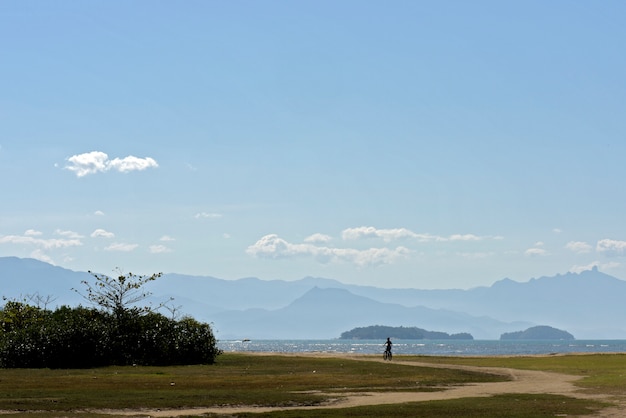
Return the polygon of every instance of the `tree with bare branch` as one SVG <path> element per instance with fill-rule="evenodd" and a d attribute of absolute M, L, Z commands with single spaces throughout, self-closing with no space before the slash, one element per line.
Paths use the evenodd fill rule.
<path fill-rule="evenodd" d="M 145 290 L 144 286 L 148 283 L 162 276 L 162 273 L 156 273 L 149 276 L 144 275 L 140 276 L 131 273 L 125 274 L 118 268 L 116 268 L 117 277 L 110 277 L 105 275 L 89 272 L 96 280 L 93 284 L 86 280 L 80 282 L 86 286 L 86 293 L 82 293 L 75 289 L 72 289 L 91 303 L 98 306 L 102 309 L 112 313 L 119 319 L 124 315 L 130 313 L 140 314 L 154 311 L 154 307 L 146 306 L 141 307 L 136 305 L 149 297 L 151 293 Z"/>

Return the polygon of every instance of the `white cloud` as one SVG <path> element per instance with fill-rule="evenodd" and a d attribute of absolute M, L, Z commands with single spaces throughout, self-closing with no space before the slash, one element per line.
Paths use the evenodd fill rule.
<path fill-rule="evenodd" d="M 172 252 L 173 251 L 169 248 L 163 245 L 153 245 L 149 247 L 149 251 L 154 254 L 156 254 Z"/>
<path fill-rule="evenodd" d="M 527 256 L 531 257 L 542 256 L 546 256 L 550 254 L 544 249 L 540 248 L 531 248 L 526 250 L 524 253 Z"/>
<path fill-rule="evenodd" d="M 93 238 L 103 237 L 104 238 L 114 238 L 115 234 L 100 228 L 93 231 L 90 236 Z"/>
<path fill-rule="evenodd" d="M 341 261 L 354 263 L 359 266 L 366 266 L 392 263 L 398 259 L 406 257 L 410 252 L 406 247 L 398 247 L 394 249 L 384 248 L 372 248 L 364 250 L 360 250 L 348 248 L 334 248 L 322 246 L 317 246 L 309 243 L 299 244 L 290 243 L 274 234 L 270 234 L 263 237 L 254 244 L 248 247 L 246 252 L 252 256 L 277 259 L 281 258 L 304 257 L 306 256 L 313 257 L 320 262 L 324 263 Z"/>
<path fill-rule="evenodd" d="M 331 236 L 319 233 L 315 233 L 304 239 L 304 242 L 309 243 L 326 243 L 331 241 L 332 237 Z"/>
<path fill-rule="evenodd" d="M 362 226 L 364 227 L 348 228 L 342 231 L 342 238 L 345 240 L 355 240 L 367 238 L 381 238 L 385 241 L 388 242 L 392 240 L 408 238 L 418 238 L 421 236 L 405 228 L 385 229 L 378 229 L 374 227 L 370 227 Z"/>
<path fill-rule="evenodd" d="M 479 241 L 483 239 L 482 237 L 477 236 L 473 234 L 453 234 L 455 235 L 451 235 L 449 239 L 452 241 Z"/>
<path fill-rule="evenodd" d="M 164 242 L 175 241 L 175 239 L 167 235 L 164 235 L 158 240 Z"/>
<path fill-rule="evenodd" d="M 67 159 L 69 163 L 65 168 L 75 173 L 79 178 L 91 174 L 112 170 L 124 173 L 132 171 L 139 171 L 158 166 L 157 162 L 151 157 L 141 158 L 133 156 L 129 156 L 122 158 L 115 158 L 109 161 L 109 157 L 106 153 L 99 151 L 92 151 L 92 152 L 75 155 Z"/>
<path fill-rule="evenodd" d="M 66 231 L 58 229 L 54 232 L 58 235 L 63 236 L 69 238 L 81 238 L 83 237 L 79 234 L 73 231 L 69 231 L 69 230 Z"/>
<path fill-rule="evenodd" d="M 132 252 L 130 251 L 132 251 L 136 249 L 139 245 L 137 244 L 115 243 L 103 248 L 107 251 Z"/>
<path fill-rule="evenodd" d="M 246 252 L 251 255 L 263 257 L 278 258 L 311 253 L 309 249 L 313 247 L 312 245 L 304 244 L 291 244 L 280 238 L 275 234 L 271 234 L 264 236 L 251 246 L 247 248 Z"/>
<path fill-rule="evenodd" d="M 621 266 L 621 264 L 616 262 L 602 263 L 598 261 L 593 262 L 586 265 L 575 265 L 570 268 L 569 272 L 579 273 L 590 270 L 596 267 L 603 271 L 613 269 Z"/>
<path fill-rule="evenodd" d="M 579 241 L 571 241 L 566 244 L 565 248 L 579 254 L 585 253 L 589 253 L 592 249 L 591 245 L 585 242 Z"/>
<path fill-rule="evenodd" d="M 94 212 L 94 215 L 99 216 L 103 216 L 105 215 L 103 211 L 98 210 Z"/>
<path fill-rule="evenodd" d="M 341 232 L 343 240 L 355 240 L 371 238 L 380 238 L 387 242 L 402 239 L 414 239 L 420 242 L 437 242 L 460 241 L 479 241 L 487 239 L 500 240 L 504 238 L 500 236 L 480 236 L 472 234 L 453 234 L 448 237 L 434 235 L 427 233 L 416 233 L 406 228 L 380 229 L 373 227 L 361 226 L 363 227 L 348 228 Z"/>
<path fill-rule="evenodd" d="M 30 257 L 55 265 L 56 264 L 51 257 L 46 251 L 81 246 L 84 244 L 80 241 L 81 235 L 74 232 L 57 230 L 57 234 L 66 238 L 42 238 L 43 233 L 35 230 L 29 229 L 22 235 L 10 235 L 0 236 L 0 244 L 27 246 L 35 247 L 30 253 Z"/>
<path fill-rule="evenodd" d="M 609 239 L 605 239 L 598 241 L 596 247 L 596 251 L 603 253 L 605 253 L 610 256 L 619 256 L 626 255 L 626 241 L 621 241 Z"/>
<path fill-rule="evenodd" d="M 317 233 L 306 237 L 302 243 L 295 243 L 289 242 L 275 234 L 266 235 L 247 248 L 246 252 L 251 256 L 276 259 L 283 258 L 311 257 L 322 263 L 337 262 L 349 262 L 360 266 L 389 264 L 415 253 L 403 245 L 392 248 L 386 245 L 367 249 L 359 248 L 339 248 L 328 245 L 332 240 L 331 236 L 325 234 Z M 395 240 L 409 240 L 419 242 L 462 242 L 479 241 L 487 239 L 496 240 L 504 239 L 500 236 L 481 236 L 473 234 L 454 234 L 447 237 L 439 236 L 426 233 L 416 233 L 406 228 L 379 229 L 371 226 L 360 226 L 362 227 L 346 228 L 341 232 L 341 236 L 344 241 L 372 239 L 381 239 L 385 244 Z M 492 252 L 457 252 L 459 256 L 476 259 L 493 256 Z"/>
<path fill-rule="evenodd" d="M 339 258 L 344 260 L 353 262 L 360 266 L 364 266 L 386 264 L 391 264 L 400 259 L 405 258 L 409 255 L 410 250 L 404 247 L 398 247 L 394 249 L 384 248 L 372 248 L 365 250 L 356 250 L 348 249 L 344 250 L 338 249 L 335 255 Z"/>
<path fill-rule="evenodd" d="M 52 258 L 39 249 L 38 249 L 31 252 L 30 257 L 47 263 L 50 264 L 55 265 L 55 264 Z"/>
<path fill-rule="evenodd" d="M 617 268 L 621 267 L 622 264 L 618 262 L 611 262 L 607 263 L 604 263 L 600 264 L 600 268 L 603 270 L 608 270 Z"/>
<path fill-rule="evenodd" d="M 600 263 L 596 261 L 586 265 L 575 265 L 570 268 L 569 271 L 575 273 L 580 273 L 584 271 L 592 270 L 594 267 L 598 267 Z"/>
<path fill-rule="evenodd" d="M 563 231 L 562 230 L 558 228 L 555 228 L 551 231 L 554 233 L 559 234 Z"/>
<path fill-rule="evenodd" d="M 122 159 L 116 158 L 110 161 L 108 165 L 109 169 L 113 169 L 118 171 L 124 173 L 132 171 L 141 171 L 149 168 L 158 167 L 157 163 L 154 159 L 149 157 L 143 158 L 132 156 L 128 156 Z"/>
<path fill-rule="evenodd" d="M 76 246 L 81 246 L 84 244 L 78 239 L 47 239 L 37 238 L 30 236 L 6 235 L 8 236 L 0 236 L 0 244 L 27 244 L 46 249 L 64 248 Z"/>
<path fill-rule="evenodd" d="M 65 169 L 75 172 L 78 177 L 82 177 L 89 174 L 93 174 L 99 172 L 103 172 L 107 170 L 106 165 L 109 156 L 105 153 L 97 151 L 92 152 L 75 155 L 67 159 L 72 165 L 66 165 Z"/>
<path fill-rule="evenodd" d="M 217 213 L 200 212 L 193 216 L 197 219 L 212 219 L 221 218 L 222 216 L 221 214 Z"/>

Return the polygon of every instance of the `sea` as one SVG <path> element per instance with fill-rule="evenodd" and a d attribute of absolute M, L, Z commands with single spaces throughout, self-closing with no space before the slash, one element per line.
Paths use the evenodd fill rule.
<path fill-rule="evenodd" d="M 400 355 L 469 356 L 544 355 L 574 353 L 626 353 L 626 340 L 525 340 L 521 341 L 505 340 L 393 340 L 393 354 Z M 348 340 L 333 339 L 329 340 L 228 340 L 218 341 L 218 347 L 225 352 L 260 352 L 283 353 L 339 353 L 362 354 L 382 354 L 384 350 L 383 344 L 385 340 Z"/>

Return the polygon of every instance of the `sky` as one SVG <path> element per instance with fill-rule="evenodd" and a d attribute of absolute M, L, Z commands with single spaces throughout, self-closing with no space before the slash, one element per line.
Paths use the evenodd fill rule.
<path fill-rule="evenodd" d="M 73 270 L 112 273 L 118 269 L 136 274 L 175 273 L 233 279 L 248 277 L 289 280 L 312 276 L 371 286 L 443 289 L 488 286 L 504 277 L 519 281 L 593 268 L 626 280 L 626 24 L 626 3 L 619 1 L 379 1 L 359 0 L 245 1 L 58 1 L 5 0 L 0 3 L 0 256 L 31 257 Z"/>

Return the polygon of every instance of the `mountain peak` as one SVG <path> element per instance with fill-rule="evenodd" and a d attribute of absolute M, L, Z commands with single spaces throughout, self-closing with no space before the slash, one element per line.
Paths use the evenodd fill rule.
<path fill-rule="evenodd" d="M 293 304 L 302 304 L 319 303 L 320 300 L 324 300 L 324 303 L 344 303 L 349 299 L 368 299 L 363 297 L 355 295 L 345 289 L 333 288 L 321 288 L 317 286 L 314 286 L 299 298 L 294 301 Z"/>
<path fill-rule="evenodd" d="M 244 280 L 227 280 L 201 276 L 184 276 L 169 274 L 154 282 L 147 289 L 158 299 L 173 297 L 177 306 L 180 302 L 184 312 L 200 320 L 215 323 L 217 327 L 234 335 L 247 326 L 245 335 L 254 331 L 255 337 L 277 335 L 287 338 L 298 336 L 332 337 L 337 333 L 357 326 L 372 325 L 385 319 L 386 325 L 400 326 L 425 325 L 428 317 L 429 328 L 457 332 L 470 332 L 477 338 L 494 338 L 502 332 L 511 331 L 511 324 L 527 327 L 540 323 L 549 323 L 572 332 L 580 338 L 626 338 L 626 327 L 622 324 L 623 310 L 623 296 L 626 292 L 626 282 L 602 272 L 596 267 L 579 273 L 573 272 L 521 282 L 505 278 L 488 287 L 460 290 L 389 289 L 345 284 L 333 280 L 308 277 L 292 281 L 249 278 Z M 81 287 L 80 281 L 94 279 L 86 272 L 76 272 L 33 259 L 22 259 L 15 257 L 0 257 L 0 296 L 20 298 L 30 295 L 53 296 L 57 305 L 76 305 L 85 301 L 71 289 Z M 314 326 L 319 331 L 311 333 Z"/>

